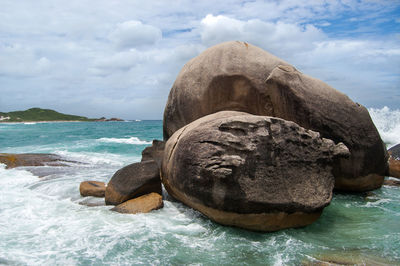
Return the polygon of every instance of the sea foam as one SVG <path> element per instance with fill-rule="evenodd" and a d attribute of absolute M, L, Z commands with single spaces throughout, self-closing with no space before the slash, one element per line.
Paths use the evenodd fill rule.
<path fill-rule="evenodd" d="M 387 145 L 388 149 L 389 148 L 399 143 L 400 143 L 400 110 L 392 110 L 386 106 L 381 109 L 369 108 L 368 110 L 372 119 L 380 134 L 382 139 Z"/>
<path fill-rule="evenodd" d="M 143 141 L 136 137 L 132 137 L 128 138 L 101 138 L 97 140 L 101 142 L 116 143 L 126 144 L 141 145 L 147 145 L 152 143 L 149 141 Z"/>

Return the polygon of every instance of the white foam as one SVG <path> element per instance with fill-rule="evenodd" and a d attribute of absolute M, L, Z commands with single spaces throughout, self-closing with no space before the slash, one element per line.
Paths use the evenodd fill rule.
<path fill-rule="evenodd" d="M 152 143 L 149 141 L 143 141 L 136 137 L 132 137 L 128 138 L 101 138 L 97 140 L 101 142 L 116 143 L 128 144 L 139 145 L 147 145 Z"/>
<path fill-rule="evenodd" d="M 373 108 L 368 109 L 369 113 L 383 140 L 389 148 L 399 143 L 400 143 L 400 109 L 392 110 L 386 106 L 381 109 L 377 109 Z"/>
<path fill-rule="evenodd" d="M 52 153 L 59 155 L 63 158 L 68 160 L 81 162 L 89 164 L 90 166 L 97 165 L 101 165 L 122 166 L 131 163 L 135 162 L 140 161 L 140 156 L 130 156 L 115 154 L 108 153 L 106 154 L 102 153 L 88 152 L 73 152 L 65 150 L 57 150 Z"/>

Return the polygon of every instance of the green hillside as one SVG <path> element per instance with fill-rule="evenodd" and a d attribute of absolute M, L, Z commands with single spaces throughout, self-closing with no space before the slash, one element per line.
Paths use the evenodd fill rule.
<path fill-rule="evenodd" d="M 53 110 L 47 109 L 36 108 L 32 108 L 24 111 L 17 111 L 5 113 L 6 112 L 0 112 L 0 116 L 7 117 L 11 118 L 6 120 L 4 119 L 0 121 L 1 122 L 25 122 L 48 121 L 93 121 L 96 119 L 90 119 L 86 117 L 81 116 L 71 115 L 60 113 Z"/>

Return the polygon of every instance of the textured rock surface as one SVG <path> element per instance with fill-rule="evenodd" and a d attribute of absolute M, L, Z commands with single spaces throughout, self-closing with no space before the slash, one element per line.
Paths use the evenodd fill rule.
<path fill-rule="evenodd" d="M 143 195 L 137 198 L 132 199 L 122 203 L 118 205 L 111 209 L 113 211 L 124 213 L 136 214 L 137 213 L 147 213 L 153 210 L 156 210 L 162 208 L 163 206 L 162 196 L 160 194 L 156 193 L 151 193 L 149 194 Z"/>
<path fill-rule="evenodd" d="M 105 201 L 107 205 L 116 205 L 136 197 L 153 192 L 161 194 L 161 184 L 159 172 L 159 169 L 155 161 L 143 161 L 145 162 L 134 163 L 122 168 L 116 172 L 108 183 L 105 194 Z"/>
<path fill-rule="evenodd" d="M 98 197 L 104 197 L 105 195 L 105 193 L 106 187 L 104 182 L 94 181 L 85 181 L 80 183 L 80 188 L 79 188 L 81 196 L 85 197 L 89 196 Z"/>
<path fill-rule="evenodd" d="M 331 200 L 334 181 L 332 170 L 333 157 L 348 156 L 348 149 L 342 144 L 335 145 L 331 140 L 320 138 L 319 133 L 304 129 L 292 122 L 270 117 L 256 116 L 240 112 L 219 112 L 199 119 L 177 131 L 167 142 L 162 167 L 162 181 L 169 194 L 186 204 L 198 210 L 219 223 L 256 230 L 271 231 L 289 227 L 297 227 L 309 224 L 319 217 L 322 210 Z"/>
<path fill-rule="evenodd" d="M 160 168 L 162 159 L 165 146 L 165 141 L 153 140 L 153 142 L 151 146 L 145 148 L 142 152 L 142 157 L 141 161 L 154 160 Z"/>
<path fill-rule="evenodd" d="M 337 189 L 355 191 L 365 191 L 381 187 L 387 167 L 387 154 L 382 141 L 365 107 L 351 101 L 348 97 L 321 81 L 302 74 L 287 63 L 255 46 L 240 42 L 227 42 L 212 47 L 187 63 L 180 72 L 171 90 L 164 114 L 164 138 L 168 139 L 175 131 L 189 123 L 203 116 L 223 110 L 229 110 L 242 111 L 253 114 L 278 117 L 295 122 L 305 128 L 320 132 L 321 136 L 332 140 L 336 143 L 343 142 L 349 149 L 351 153 L 350 158 L 339 160 L 334 168 Z"/>
<path fill-rule="evenodd" d="M 33 154 L 35 153 L 18 154 L 0 153 L 0 163 L 6 164 L 6 168 L 11 168 L 25 166 L 43 166 L 47 165 L 52 166 L 67 166 L 66 162 L 71 162 L 61 158 L 60 156 L 53 154 Z"/>
<path fill-rule="evenodd" d="M 400 144 L 397 144 L 397 145 L 393 147 L 388 150 L 389 156 L 389 165 L 388 174 L 393 177 L 400 178 Z"/>

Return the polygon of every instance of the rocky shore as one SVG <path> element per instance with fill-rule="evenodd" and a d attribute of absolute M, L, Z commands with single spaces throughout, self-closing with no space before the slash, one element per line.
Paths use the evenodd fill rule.
<path fill-rule="evenodd" d="M 171 197 L 202 213 L 216 223 L 259 231 L 272 231 L 309 225 L 318 219 L 326 206 L 330 204 L 334 190 L 345 192 L 366 192 L 382 187 L 385 176 L 399 177 L 399 145 L 387 151 L 366 109 L 343 94 L 321 81 L 301 73 L 288 63 L 251 44 L 239 42 L 228 42 L 211 47 L 185 65 L 172 86 L 164 112 L 163 127 L 164 141 L 154 140 L 152 145 L 142 151 L 142 161 L 125 166 L 116 172 L 107 184 L 94 181 L 85 181 L 80 184 L 80 192 L 82 196 L 104 197 L 104 204 L 116 206 L 111 210 L 123 213 L 149 212 L 163 207 L 163 186 Z M 0 154 L 0 161 L 10 167 L 26 165 L 68 165 L 61 158 L 48 154 L 41 155 L 31 154 L 20 155 Z M 391 179 L 384 184 L 397 185 Z"/>

